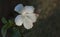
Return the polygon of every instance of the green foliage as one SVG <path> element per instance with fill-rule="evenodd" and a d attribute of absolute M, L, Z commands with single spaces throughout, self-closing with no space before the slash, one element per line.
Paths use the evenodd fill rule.
<path fill-rule="evenodd" d="M 2 37 L 6 37 L 7 31 L 7 30 L 13 26 L 14 26 L 14 23 L 11 19 L 7 20 L 3 17 L 1 20 L 4 25 L 3 26 L 1 29 L 1 31 Z M 11 37 L 21 37 L 21 35 L 18 28 L 16 27 L 14 27 L 10 30 L 12 30 Z"/>
<path fill-rule="evenodd" d="M 8 23 L 6 19 L 3 17 L 1 20 L 3 24 L 7 24 Z"/>
<path fill-rule="evenodd" d="M 13 23 L 12 20 L 7 21 L 4 17 L 1 19 L 1 20 L 4 25 L 1 29 L 1 33 L 3 37 L 6 37 L 6 35 L 8 28 L 10 28 L 11 27 Z"/>
<path fill-rule="evenodd" d="M 6 25 L 2 27 L 1 32 L 2 36 L 5 37 L 7 30 Z"/>
<path fill-rule="evenodd" d="M 21 35 L 18 28 L 14 27 L 11 34 L 11 37 L 21 37 Z"/>

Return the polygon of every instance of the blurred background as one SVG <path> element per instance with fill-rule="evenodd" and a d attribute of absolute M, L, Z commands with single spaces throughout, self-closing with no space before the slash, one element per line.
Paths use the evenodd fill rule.
<path fill-rule="evenodd" d="M 28 30 L 26 30 L 23 26 L 19 27 L 21 35 L 21 37 L 60 37 L 60 0 L 0 0 L 0 19 L 3 17 L 4 17 L 8 20 L 9 19 L 15 18 L 18 14 L 14 11 L 14 7 L 18 4 L 20 3 L 24 5 L 24 6 L 27 5 L 31 5 L 35 7 L 35 13 L 39 14 L 39 16 L 36 23 L 34 23 L 34 27 L 32 29 Z M 6 37 L 13 37 L 13 36 L 11 36 L 12 31 L 12 27 L 10 28 L 9 28 L 7 32 Z M 0 20 L 0 37 L 2 37 L 1 30 L 1 29 L 3 25 L 2 21 Z M 19 36 L 15 36 L 14 37 L 18 37 Z"/>

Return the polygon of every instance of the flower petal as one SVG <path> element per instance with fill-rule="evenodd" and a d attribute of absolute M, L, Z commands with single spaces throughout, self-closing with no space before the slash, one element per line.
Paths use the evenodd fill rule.
<path fill-rule="evenodd" d="M 33 23 L 31 22 L 32 21 L 27 18 L 26 17 L 23 23 L 24 27 L 27 29 L 31 29 L 33 27 Z"/>
<path fill-rule="evenodd" d="M 15 11 L 19 13 L 20 13 L 20 11 L 24 8 L 22 4 L 17 4 L 19 5 L 15 6 L 14 12 Z"/>
<path fill-rule="evenodd" d="M 21 26 L 23 22 L 23 19 L 21 15 L 19 15 L 15 18 L 15 22 L 17 26 Z"/>
<path fill-rule="evenodd" d="M 26 14 L 26 15 L 32 22 L 36 22 L 37 18 L 36 14 L 32 13 L 33 14 Z"/>
<path fill-rule="evenodd" d="M 23 11 L 27 13 L 33 13 L 34 11 L 34 7 L 32 6 L 25 6 Z"/>

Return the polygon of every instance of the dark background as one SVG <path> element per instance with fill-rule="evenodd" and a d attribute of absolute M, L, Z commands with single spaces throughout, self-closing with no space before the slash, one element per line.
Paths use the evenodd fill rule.
<path fill-rule="evenodd" d="M 58 0 L 57 5 L 53 11 L 53 14 L 45 19 L 39 19 L 38 22 L 36 23 L 36 25 L 34 25 L 34 27 L 32 29 L 29 30 L 26 30 L 23 28 L 22 29 L 21 32 L 22 32 L 23 37 L 60 37 L 60 1 Z M 32 0 L 0 0 L 0 19 L 3 17 L 5 17 L 6 19 L 9 19 L 9 18 L 15 18 L 16 15 L 18 14 L 14 11 L 14 8 L 16 6 L 16 4 L 21 3 L 25 5 L 29 5 L 29 4 Z M 4 25 L 2 24 L 1 20 L 0 20 L 0 29 L 1 29 L 2 26 Z M 1 37 L 1 34 L 0 37 Z M 1 31 L 1 30 L 0 30 Z M 8 34 L 7 35 L 8 35 Z"/>

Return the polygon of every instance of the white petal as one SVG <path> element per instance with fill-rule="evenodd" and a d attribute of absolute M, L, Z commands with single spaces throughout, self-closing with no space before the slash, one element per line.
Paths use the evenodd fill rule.
<path fill-rule="evenodd" d="M 31 22 L 32 21 L 27 18 L 26 17 L 23 23 L 24 27 L 27 29 L 31 29 L 33 27 L 33 23 Z"/>
<path fill-rule="evenodd" d="M 23 9 L 23 5 L 22 4 L 18 4 L 17 7 L 16 5 L 14 11 L 18 12 L 19 14 L 22 9 Z"/>
<path fill-rule="evenodd" d="M 23 19 L 21 15 L 19 15 L 15 18 L 15 22 L 17 26 L 21 26 L 23 22 Z"/>
<path fill-rule="evenodd" d="M 27 13 L 33 13 L 34 11 L 34 7 L 32 6 L 25 6 L 23 11 Z"/>
<path fill-rule="evenodd" d="M 33 14 L 26 14 L 26 15 L 32 22 L 36 22 L 37 18 L 36 14 L 32 13 Z"/>

